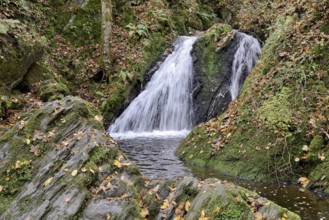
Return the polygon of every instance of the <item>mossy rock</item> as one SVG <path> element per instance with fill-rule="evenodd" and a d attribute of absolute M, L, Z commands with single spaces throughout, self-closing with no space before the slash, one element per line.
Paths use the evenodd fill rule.
<path fill-rule="evenodd" d="M 44 52 L 45 43 L 43 38 L 34 32 L 29 32 L 22 36 L 19 32 L 17 33 L 13 30 L 14 34 L 1 35 L 0 38 L 2 42 L 2 46 L 0 48 L 0 83 L 5 86 L 5 90 L 10 91 L 20 84 L 27 73 L 29 68 L 33 64 L 41 58 Z M 16 24 L 19 28 L 20 23 Z"/>
<path fill-rule="evenodd" d="M 37 91 L 38 95 L 40 96 L 42 100 L 46 101 L 50 101 L 63 98 L 63 97 L 69 93 L 68 89 L 66 85 L 62 83 L 60 83 L 52 79 L 51 80 L 47 80 L 43 82 L 42 82 Z"/>
<path fill-rule="evenodd" d="M 108 181 L 112 175 L 111 182 L 114 188 L 107 188 L 105 193 L 99 193 L 97 201 L 102 200 L 99 206 L 106 205 L 105 195 L 112 189 L 120 187 L 125 194 L 129 192 L 131 212 L 127 210 L 128 204 L 125 199 L 120 199 L 123 194 L 116 195 L 121 202 L 115 204 L 119 208 L 126 211 L 126 215 L 138 217 L 140 212 L 136 197 L 135 181 L 141 181 L 140 173 L 128 174 L 125 167 L 120 169 L 114 165 L 114 160 L 119 160 L 123 163 L 128 163 L 118 149 L 114 141 L 104 134 L 100 112 L 89 103 L 79 98 L 67 97 L 62 100 L 48 103 L 39 109 L 25 114 L 20 122 L 0 138 L 0 159 L 7 162 L 0 165 L 1 176 L 0 181 L 1 188 L 0 197 L 3 202 L 0 206 L 1 219 L 13 219 L 30 217 L 34 219 L 53 218 L 69 219 L 81 217 L 84 209 L 91 199 L 93 189 L 104 190 L 102 180 Z M 100 215 L 105 210 L 93 210 L 92 214 L 88 219 L 93 219 Z M 109 215 L 114 216 L 116 210 L 107 210 L 105 216 Z M 133 183 L 127 183 L 120 178 L 124 176 Z"/>
<path fill-rule="evenodd" d="M 53 79 L 56 74 L 54 72 L 51 67 L 48 66 L 46 60 L 42 60 L 35 63 L 30 67 L 28 72 L 27 73 L 24 77 L 23 81 L 16 87 L 19 89 L 25 91 L 31 91 L 35 89 L 37 85 L 38 84 L 50 79 Z"/>
<path fill-rule="evenodd" d="M 226 220 L 235 220 L 254 219 L 258 216 L 261 216 L 265 219 L 280 219 L 286 216 L 287 219 L 297 220 L 301 219 L 298 215 L 285 209 L 266 199 L 261 197 L 256 193 L 230 183 L 215 179 L 207 179 L 203 181 L 199 181 L 192 177 L 185 177 L 182 179 L 177 180 L 175 189 L 170 193 L 171 195 L 164 200 L 157 216 L 159 218 L 173 219 L 175 218 L 182 217 L 186 219 L 196 220 L 202 218 Z"/>

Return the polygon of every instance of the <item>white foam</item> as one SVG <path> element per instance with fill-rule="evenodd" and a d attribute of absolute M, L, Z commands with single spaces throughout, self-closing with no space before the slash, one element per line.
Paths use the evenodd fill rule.
<path fill-rule="evenodd" d="M 134 132 L 130 131 L 122 133 L 110 133 L 110 136 L 117 140 L 131 139 L 142 138 L 185 138 L 190 132 L 190 130 L 170 131 L 163 131 L 155 130 L 151 132 Z"/>

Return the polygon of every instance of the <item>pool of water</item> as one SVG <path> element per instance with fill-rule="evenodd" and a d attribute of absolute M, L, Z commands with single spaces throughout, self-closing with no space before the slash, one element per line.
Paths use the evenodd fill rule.
<path fill-rule="evenodd" d="M 111 134 L 119 145 L 120 149 L 126 153 L 130 159 L 136 163 L 144 174 L 151 179 L 157 179 L 172 178 L 184 176 L 194 176 L 200 179 L 212 178 L 216 178 L 229 181 L 258 193 L 262 196 L 286 208 L 299 214 L 304 219 L 308 220 L 325 219 L 329 220 L 329 202 L 326 200 L 308 191 L 304 192 L 300 192 L 297 186 L 280 184 L 271 184 L 273 185 L 242 180 L 231 176 L 226 175 L 212 169 L 192 166 L 186 166 L 179 160 L 175 154 L 176 148 L 188 132 L 154 132 L 156 133 L 128 134 Z"/>

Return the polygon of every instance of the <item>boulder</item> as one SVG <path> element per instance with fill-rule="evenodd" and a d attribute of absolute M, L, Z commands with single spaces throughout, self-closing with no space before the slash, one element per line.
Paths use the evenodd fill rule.
<path fill-rule="evenodd" d="M 0 197 L 3 202 L 0 206 L 1 219 L 69 219 L 75 216 L 83 216 L 83 219 L 96 219 L 100 216 L 107 215 L 115 216 L 120 209 L 125 210 L 126 217 L 139 215 L 138 208 L 134 198 L 136 192 L 122 198 L 123 194 L 117 194 L 111 195 L 115 201 L 117 196 L 120 202 L 110 202 L 117 205 L 117 209 L 102 210 L 92 208 L 92 212 L 87 210 L 95 204 L 100 207 L 106 207 L 109 202 L 101 192 L 111 188 L 124 187 L 126 195 L 138 178 L 134 179 L 130 176 L 141 176 L 132 165 L 128 164 L 111 138 L 103 132 L 102 118 L 99 112 L 87 102 L 79 98 L 69 96 L 59 101 L 51 102 L 46 104 L 38 110 L 30 112 L 23 116 L 17 124 L 0 138 L 0 170 L 1 174 L 0 183 L 1 188 Z M 104 179 L 113 181 L 111 185 L 101 185 Z M 112 177 L 111 175 L 122 177 L 121 170 L 125 172 L 125 179 Z M 118 164 L 114 165 L 115 160 L 125 165 L 120 168 Z M 127 209 L 129 203 L 133 208 Z M 86 204 L 88 209 L 83 211 Z"/>

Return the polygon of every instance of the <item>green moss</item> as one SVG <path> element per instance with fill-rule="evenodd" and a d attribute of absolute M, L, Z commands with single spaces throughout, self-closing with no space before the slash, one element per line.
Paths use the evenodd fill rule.
<path fill-rule="evenodd" d="M 293 124 L 292 112 L 290 106 L 290 98 L 291 91 L 288 87 L 284 87 L 281 91 L 280 93 L 266 101 L 265 101 L 261 107 L 257 109 L 257 114 L 262 123 L 271 130 L 273 130 L 276 132 L 286 132 Z"/>
<path fill-rule="evenodd" d="M 98 18 L 101 16 L 101 0 L 89 0 L 84 7 L 80 7 L 76 10 L 75 17 L 71 18 L 71 22 L 66 26 L 62 34 L 65 37 L 75 45 L 79 46 L 83 45 L 99 43 L 101 38 L 101 19 Z"/>
<path fill-rule="evenodd" d="M 67 86 L 65 84 L 59 83 L 52 79 L 42 82 L 42 83 L 38 89 L 38 93 L 43 100 L 46 101 L 52 101 L 54 100 L 63 98 L 63 95 L 65 95 L 69 93 Z"/>

